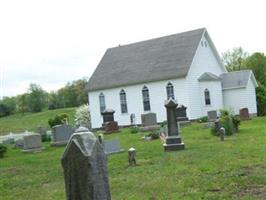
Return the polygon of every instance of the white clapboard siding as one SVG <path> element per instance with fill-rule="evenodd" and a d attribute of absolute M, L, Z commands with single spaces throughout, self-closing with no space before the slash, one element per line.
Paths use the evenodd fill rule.
<path fill-rule="evenodd" d="M 233 110 L 235 114 L 239 114 L 239 109 L 247 107 L 249 109 L 249 113 L 257 115 L 256 96 L 255 86 L 254 83 L 250 77 L 248 83 L 247 87 L 235 89 L 231 89 L 223 90 L 223 95 L 224 107 L 228 109 L 232 109 Z"/>
<path fill-rule="evenodd" d="M 184 79 L 178 79 L 153 82 L 123 87 L 104 90 L 90 92 L 89 95 L 90 108 L 91 112 L 92 128 L 98 128 L 102 126 L 103 119 L 100 113 L 99 96 L 101 92 L 105 95 L 106 108 L 110 108 L 115 110 L 114 118 L 120 126 L 130 125 L 130 114 L 134 113 L 136 117 L 136 123 L 139 124 L 141 123 L 141 114 L 145 113 L 143 108 L 142 89 L 144 85 L 148 87 L 149 91 L 150 98 L 151 112 L 156 113 L 158 122 L 166 121 L 166 111 L 164 106 L 164 102 L 166 99 L 166 87 L 169 82 L 173 83 L 174 89 L 175 97 L 180 104 L 188 105 L 188 92 L 186 84 L 186 80 Z M 128 113 L 124 114 L 121 113 L 120 100 L 119 94 L 122 88 L 126 93 Z"/>
<path fill-rule="evenodd" d="M 217 109 L 222 108 L 223 103 L 218 98 L 214 98 L 212 101 L 213 107 L 206 108 L 201 100 L 203 95 L 201 87 L 199 83 L 198 78 L 205 72 L 209 72 L 213 74 L 218 76 L 226 70 L 219 64 L 211 46 L 205 36 L 202 39 L 204 45 L 199 44 L 197 51 L 195 55 L 190 69 L 187 78 L 188 82 L 189 94 L 189 98 L 188 115 L 190 119 L 195 119 L 206 115 L 206 110 L 213 109 Z M 216 84 L 211 90 L 211 96 L 216 93 L 216 97 L 222 96 L 221 88 L 219 91 L 218 88 L 220 87 Z M 205 46 L 205 42 L 207 43 L 207 47 Z M 217 89 L 215 92 L 215 87 Z"/>

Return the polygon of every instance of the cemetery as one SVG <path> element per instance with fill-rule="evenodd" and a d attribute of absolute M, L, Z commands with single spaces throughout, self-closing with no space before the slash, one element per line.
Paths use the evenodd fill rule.
<path fill-rule="evenodd" d="M 266 194 L 266 176 L 265 153 L 266 131 L 265 118 L 258 117 L 250 120 L 242 120 L 238 133 L 228 136 L 225 130 L 219 129 L 220 137 L 216 137 L 211 134 L 211 130 L 203 127 L 202 123 L 194 122 L 187 126 L 176 127 L 170 124 L 166 124 L 168 132 L 165 142 L 159 139 L 147 141 L 140 139 L 150 132 L 139 129 L 137 133 L 132 133 L 130 128 L 119 128 L 119 132 L 103 134 L 104 130 L 90 133 L 86 128 L 75 130 L 68 142 L 67 146 L 55 146 L 48 142 L 41 143 L 41 152 L 23 153 L 24 148 L 13 148 L 13 144 L 7 144 L 8 150 L 4 157 L 0 161 L 0 193 L 7 199 L 76 199 L 85 199 L 92 194 L 98 194 L 92 199 L 200 199 L 263 199 Z M 177 120 L 171 110 L 175 109 L 176 104 L 170 99 L 165 105 L 165 109 L 169 109 L 169 116 L 168 121 Z M 38 138 L 30 139 L 29 148 L 39 148 Z M 184 150 L 173 151 L 166 148 L 174 144 L 174 149 L 182 149 Z M 86 180 L 96 180 L 89 176 L 98 176 L 97 182 L 86 182 Z M 210 116 L 212 123 L 215 116 L 213 112 Z M 88 169 L 82 162 L 90 164 Z M 152 115 L 147 118 L 155 121 Z M 101 142 L 97 137 L 101 135 Z M 71 151 L 75 154 L 73 158 Z M 35 145 L 32 146 L 32 139 Z"/>

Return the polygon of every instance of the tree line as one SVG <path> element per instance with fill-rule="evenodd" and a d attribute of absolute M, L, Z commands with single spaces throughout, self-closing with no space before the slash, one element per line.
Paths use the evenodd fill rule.
<path fill-rule="evenodd" d="M 258 111 L 258 115 L 262 116 L 266 115 L 266 56 L 262 53 L 258 52 L 251 54 L 245 51 L 240 47 L 229 50 L 228 51 L 222 54 L 222 60 L 224 64 L 228 71 L 251 70 L 252 70 L 259 86 L 256 89 L 257 107 Z"/>
<path fill-rule="evenodd" d="M 64 87 L 56 91 L 48 92 L 42 89 L 40 85 L 33 83 L 30 84 L 27 92 L 23 94 L 12 97 L 4 97 L 0 102 L 0 117 L 8 116 L 15 113 L 36 112 L 40 112 L 46 109 L 54 109 L 72 107 L 76 107 L 88 103 L 88 92 L 86 88 L 87 81 L 84 77 L 84 79 L 80 79 L 72 82 L 67 83 Z"/>

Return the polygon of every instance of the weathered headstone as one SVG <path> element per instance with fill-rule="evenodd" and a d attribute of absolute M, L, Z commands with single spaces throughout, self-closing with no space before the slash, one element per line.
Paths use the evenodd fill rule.
<path fill-rule="evenodd" d="M 22 139 L 17 139 L 16 141 L 15 139 L 15 143 L 14 147 L 16 148 L 23 149 L 24 147 L 24 140 Z"/>
<path fill-rule="evenodd" d="M 153 113 L 149 112 L 151 113 L 146 113 L 141 115 L 141 122 L 143 127 L 148 126 L 158 125 L 157 124 L 157 120 L 156 113 Z"/>
<path fill-rule="evenodd" d="M 102 125 L 105 131 L 105 133 L 109 134 L 110 133 L 117 132 L 119 129 L 118 124 L 115 120 L 114 122 L 114 115 L 115 111 L 111 109 L 105 109 L 102 113 L 103 119 L 103 123 Z"/>
<path fill-rule="evenodd" d="M 186 109 L 188 108 L 183 105 L 179 106 L 178 106 L 176 110 L 177 117 L 177 121 L 188 121 L 188 119 L 186 111 Z"/>
<path fill-rule="evenodd" d="M 118 140 L 107 140 L 103 142 L 104 151 L 106 154 L 110 154 L 117 153 L 124 151 L 125 150 L 121 149 L 120 144 Z"/>
<path fill-rule="evenodd" d="M 137 125 L 136 124 L 136 117 L 134 113 L 133 112 L 130 116 L 130 122 L 131 126 Z"/>
<path fill-rule="evenodd" d="M 38 125 L 36 132 L 40 134 L 41 135 L 46 135 L 47 129 L 45 127 L 39 126 Z"/>
<path fill-rule="evenodd" d="M 248 108 L 243 108 L 239 110 L 239 115 L 241 120 L 246 120 L 250 119 L 249 115 L 249 111 Z"/>
<path fill-rule="evenodd" d="M 217 111 L 215 110 L 211 110 L 213 111 L 208 111 L 207 113 L 208 117 L 208 121 L 215 121 L 218 117 Z"/>
<path fill-rule="evenodd" d="M 107 160 L 106 155 L 101 145 L 98 140 L 94 135 L 94 134 L 88 131 L 85 132 L 81 130 L 82 132 L 78 129 L 76 133 L 73 134 L 66 147 L 61 160 L 64 171 L 65 186 L 66 192 L 66 196 L 68 200 L 110 200 L 111 198 L 109 183 L 108 179 Z"/>
<path fill-rule="evenodd" d="M 184 143 L 183 143 L 179 133 L 177 122 L 176 113 L 176 108 L 178 104 L 177 105 L 176 101 L 170 98 L 169 100 L 166 100 L 165 105 L 167 113 L 167 129 L 168 131 L 165 144 L 164 145 L 164 150 L 166 151 L 179 150 L 183 150 L 185 147 Z"/>
<path fill-rule="evenodd" d="M 33 134 L 25 136 L 23 138 L 24 143 L 23 146 L 23 150 L 21 151 L 26 152 L 37 152 L 42 151 L 41 135 L 39 134 Z"/>
<path fill-rule="evenodd" d="M 61 125 L 57 125 L 52 128 L 52 141 L 51 145 L 54 146 L 62 146 L 66 145 L 68 141 L 73 133 L 73 132 L 72 128 L 68 125 L 67 124 L 63 124 Z"/>
<path fill-rule="evenodd" d="M 128 157 L 129 165 L 136 165 L 136 157 L 135 159 L 136 155 L 136 149 L 134 148 L 130 148 L 128 151 Z"/>
<path fill-rule="evenodd" d="M 221 127 L 219 131 L 220 136 L 220 140 L 223 141 L 224 141 L 225 132 L 225 128 L 223 127 Z"/>

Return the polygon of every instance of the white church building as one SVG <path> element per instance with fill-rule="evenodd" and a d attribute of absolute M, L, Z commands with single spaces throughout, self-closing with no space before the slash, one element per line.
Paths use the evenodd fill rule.
<path fill-rule="evenodd" d="M 111 109 L 115 110 L 114 118 L 120 126 L 130 125 L 130 115 L 134 114 L 136 118 L 136 123 L 141 125 L 141 114 L 151 112 L 156 113 L 158 122 L 166 121 L 166 110 L 164 106 L 165 99 L 174 98 L 178 103 L 187 107 L 187 115 L 189 119 L 196 119 L 203 116 L 207 116 L 208 110 L 218 110 L 222 108 L 228 108 L 233 110 L 235 114 L 239 114 L 239 109 L 247 107 L 250 114 L 255 115 L 257 114 L 255 87 L 257 87 L 257 83 L 253 74 L 250 70 L 231 72 L 227 72 L 221 61 L 218 53 L 206 29 L 195 30 L 149 40 L 116 47 L 108 49 L 91 77 L 88 84 L 92 128 L 98 128 L 102 126 L 103 119 L 101 113 L 105 109 Z"/>

